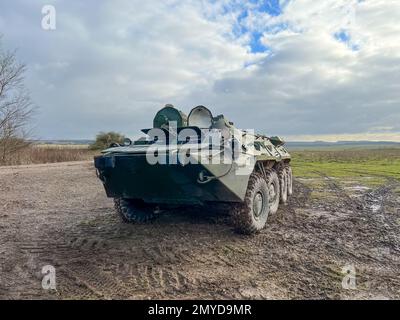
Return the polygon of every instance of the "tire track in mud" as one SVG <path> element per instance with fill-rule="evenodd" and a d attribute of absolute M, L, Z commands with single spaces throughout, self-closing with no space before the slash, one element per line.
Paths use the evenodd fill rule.
<path fill-rule="evenodd" d="M 50 247 L 45 240 L 44 245 L 30 244 L 23 244 L 20 249 L 34 258 L 34 264 L 38 266 L 48 264 L 57 264 L 57 278 L 60 284 L 59 293 L 61 297 L 73 297 L 109 299 L 114 298 L 129 298 L 133 293 L 140 297 L 144 295 L 153 295 L 159 292 L 160 298 L 166 292 L 177 293 L 195 284 L 195 280 L 186 276 L 184 272 L 180 271 L 178 261 L 193 261 L 194 256 L 190 257 L 183 254 L 165 254 L 159 247 L 151 248 L 139 248 L 140 258 L 134 257 L 128 250 L 124 255 L 112 257 L 112 252 L 104 252 L 100 254 L 92 250 L 86 244 L 82 247 L 72 247 L 74 251 L 68 250 L 59 251 L 60 245 Z M 72 248 L 64 245 L 63 249 Z M 137 263 L 126 263 L 131 260 Z"/>
<path fill-rule="evenodd" d="M 13 198 L 8 203 L 8 217 L 1 216 L 2 231 L 0 239 L 7 261 L 1 262 L 0 272 L 6 272 L 5 281 L 0 284 L 0 296 L 65 299 L 75 298 L 92 299 L 205 298 L 308 298 L 337 297 L 341 295 L 341 269 L 346 262 L 353 262 L 360 271 L 360 281 L 370 281 L 369 292 L 381 288 L 375 278 L 382 276 L 382 288 L 393 286 L 386 295 L 394 297 L 400 284 L 390 276 L 398 274 L 393 258 L 399 243 L 399 227 L 395 223 L 400 214 L 388 216 L 386 207 L 392 210 L 397 204 L 392 193 L 395 183 L 387 189 L 373 190 L 370 199 L 365 192 L 354 203 L 352 197 L 345 197 L 346 192 L 337 181 L 321 177 L 325 190 L 330 190 L 332 197 L 329 201 L 331 210 L 322 210 L 327 199 L 311 199 L 312 186 L 295 179 L 294 184 L 295 192 L 287 206 L 281 206 L 277 214 L 270 217 L 267 228 L 254 237 L 239 236 L 233 233 L 225 218 L 204 217 L 188 212 L 171 213 L 161 217 L 159 221 L 149 225 L 123 225 L 112 212 L 112 203 L 105 199 L 104 190 L 96 184 L 95 176 L 86 172 L 89 168 L 76 166 L 57 171 L 53 168 L 47 179 L 45 169 L 34 175 L 34 169 L 30 169 L 31 175 L 18 182 L 18 178 L 8 177 L 15 193 L 24 194 L 29 190 L 27 180 L 43 183 L 39 191 L 23 201 L 33 203 L 28 209 Z M 57 274 L 57 292 L 52 293 L 41 291 L 41 265 L 54 264 Z M 75 177 L 79 172 L 82 195 L 76 195 L 86 203 L 82 205 L 72 197 L 59 196 L 65 193 L 72 171 Z M 384 258 L 374 252 L 390 244 L 392 251 Z M 385 210 L 372 213 L 371 204 L 379 204 Z M 347 213 L 360 202 L 364 209 Z M 382 223 L 389 224 L 389 229 L 381 228 Z"/>
<path fill-rule="evenodd" d="M 189 280 L 185 275 L 173 269 L 149 265 L 126 265 L 114 267 L 106 266 L 97 266 L 93 267 L 91 263 L 85 263 L 83 264 L 76 264 L 65 272 L 80 285 L 85 287 L 88 292 L 87 294 L 102 298 L 109 299 L 123 298 L 127 299 L 132 298 L 137 298 L 149 296 L 162 296 L 166 292 L 173 293 L 177 293 L 187 287 Z M 64 294 L 69 295 L 68 290 Z"/>
<path fill-rule="evenodd" d="M 328 188 L 335 194 L 339 201 L 337 203 L 343 207 L 342 204 L 343 204 L 348 207 L 346 208 L 349 209 L 349 208 L 355 212 L 360 212 L 363 208 L 363 203 L 360 201 L 354 198 L 350 197 L 350 196 L 346 190 L 342 187 L 333 179 L 327 175 L 323 173 L 318 171 L 314 171 L 314 173 L 318 174 L 324 181 Z M 332 207 L 334 208 L 330 208 L 330 211 L 334 211 L 338 209 L 339 208 Z"/>
<path fill-rule="evenodd" d="M 152 259 L 145 262 L 126 262 L 130 260 L 129 255 L 113 258 L 117 261 L 110 262 L 107 257 L 103 257 L 102 261 L 94 265 L 92 260 L 77 261 L 71 261 L 66 263 L 67 273 L 77 281 L 82 283 L 91 293 L 97 296 L 103 295 L 103 298 L 114 298 L 123 297 L 127 298 L 133 295 L 136 297 L 147 296 L 163 296 L 167 291 L 170 294 L 176 294 L 194 285 L 195 281 L 186 275 L 174 264 L 157 262 L 159 263 L 154 264 Z"/>
<path fill-rule="evenodd" d="M 376 246 L 376 242 L 372 242 L 365 233 L 366 226 L 365 221 L 372 211 L 369 202 L 373 204 L 379 203 L 380 208 L 384 208 L 386 200 L 391 196 L 390 193 L 400 183 L 395 180 L 390 180 L 388 185 L 376 189 L 371 192 L 365 192 L 358 198 L 351 198 L 342 187 L 332 179 L 322 174 L 321 176 L 329 189 L 333 191 L 337 202 L 336 206 L 327 206 L 333 214 L 337 216 L 333 222 L 336 230 L 331 230 L 331 227 L 323 219 L 315 223 L 313 217 L 309 215 L 307 220 L 300 221 L 299 231 L 305 232 L 309 228 L 311 233 L 323 228 L 323 236 L 320 240 L 320 246 L 314 248 L 313 257 L 323 253 L 325 257 L 321 257 L 319 262 L 314 264 L 321 266 L 312 272 L 303 267 L 301 271 L 297 271 L 296 275 L 304 281 L 309 277 L 313 277 L 320 285 L 330 278 L 335 279 L 338 275 L 338 268 L 330 266 L 334 260 L 341 260 L 345 263 L 350 261 L 354 262 L 361 271 L 365 273 L 364 265 L 376 265 L 375 270 L 379 270 L 387 267 L 382 265 L 382 259 L 373 256 L 368 253 L 368 248 L 360 249 L 360 245 L 346 247 L 335 245 L 335 240 L 330 238 L 330 234 L 336 234 L 336 238 L 343 237 L 342 244 L 349 243 L 370 243 L 371 247 Z M 324 291 L 330 295 L 338 297 L 341 289 L 339 281 L 336 288 L 328 285 Z M 388 242 L 392 244 L 399 244 L 399 237 L 392 237 L 396 233 L 392 232 Z M 382 228 L 379 222 L 373 221 L 373 229 L 382 233 Z M 272 240 L 267 234 L 259 240 L 263 243 L 267 243 Z M 383 216 L 387 223 L 396 229 L 396 223 L 393 221 L 387 221 L 387 214 Z M 343 211 L 347 211 L 349 206 L 351 208 L 354 215 L 347 216 Z M 283 237 L 286 246 L 291 244 L 300 245 Z M 286 257 L 287 262 L 281 267 L 288 273 L 294 272 L 292 270 L 285 270 L 285 265 L 290 264 L 288 257 Z M 388 265 L 392 275 L 396 273 L 395 268 L 392 263 Z M 296 209 L 291 208 L 289 201 L 289 205 L 285 211 L 296 213 Z M 341 235 L 340 226 L 344 227 L 343 231 L 348 230 Z M 324 259 L 327 265 L 321 269 Z M 279 234 L 285 233 L 285 229 L 282 229 Z M 377 235 L 373 234 L 374 240 L 376 240 Z M 277 223 L 285 220 L 278 219 Z M 326 247 L 322 251 L 320 247 Z M 327 253 L 328 248 L 329 255 L 325 256 Z M 399 229 L 397 224 L 397 234 Z M 295 270 L 297 266 L 292 266 Z M 312 224 L 312 228 L 308 227 Z M 313 269 L 311 265 L 309 269 Z M 278 270 L 277 274 L 281 274 Z"/>
<path fill-rule="evenodd" d="M 66 267 L 61 268 L 60 272 L 62 276 L 58 276 L 58 280 L 59 284 L 58 289 L 62 297 L 63 296 L 73 296 L 71 297 L 82 295 L 86 298 L 94 298 L 109 299 L 121 297 L 129 298 L 129 292 L 123 285 L 119 284 L 115 278 L 103 273 L 97 267 L 93 267 L 92 263 L 86 262 L 80 263 L 70 264 Z M 64 277 L 68 281 L 64 284 Z"/>
<path fill-rule="evenodd" d="M 373 223 L 374 231 L 379 232 L 379 241 L 390 251 L 394 251 L 397 256 L 400 256 L 400 251 L 399 220 L 395 220 L 396 214 L 400 214 L 400 204 L 399 198 L 395 199 L 395 194 L 393 191 L 395 188 L 400 186 L 400 183 L 396 180 L 390 179 L 387 184 L 364 194 L 363 196 L 363 200 L 367 205 L 369 213 L 367 216 L 368 221 Z M 392 213 L 388 213 L 386 209 L 388 201 L 391 201 L 397 208 L 397 212 Z M 399 263 L 400 259 L 398 259 Z"/>
<path fill-rule="evenodd" d="M 395 214 L 387 214 L 386 207 L 387 202 L 395 197 L 393 190 L 400 185 L 396 179 L 386 179 L 386 184 L 375 189 L 362 192 L 354 202 L 358 211 L 353 211 L 357 216 L 346 220 L 351 222 L 353 227 L 353 237 L 352 246 L 341 251 L 340 254 L 355 265 L 359 274 L 359 285 L 366 290 L 365 286 L 368 285 L 371 290 L 375 285 L 375 289 L 380 287 L 379 278 L 385 274 L 396 274 L 398 267 L 392 264 L 400 261 L 396 256 L 399 256 L 399 246 L 400 240 L 399 235 L 400 227 Z M 390 207 L 399 206 L 398 202 L 393 199 Z M 340 186 L 336 184 L 339 195 L 343 193 Z M 397 218 L 400 211 L 397 208 Z M 347 204 L 354 198 L 350 198 Z M 375 273 L 379 274 L 378 278 Z"/>
<path fill-rule="evenodd" d="M 24 253 L 38 256 L 36 260 L 57 261 L 62 263 L 61 278 L 64 274 L 66 279 L 60 279 L 62 284 L 60 291 L 61 296 L 76 296 L 90 298 L 117 298 L 116 291 L 121 297 L 131 292 L 135 292 L 140 296 L 144 294 L 154 294 L 159 291 L 162 297 L 162 292 L 177 293 L 195 284 L 197 280 L 191 276 L 186 276 L 182 269 L 181 265 L 194 265 L 202 262 L 198 257 L 199 250 L 191 250 L 178 242 L 188 243 L 188 240 L 183 238 L 177 239 L 167 245 L 144 243 L 138 246 L 135 236 L 133 239 L 125 238 L 125 242 L 120 240 L 125 234 L 130 236 L 131 232 L 122 232 L 116 235 L 113 229 L 97 232 L 97 235 L 87 236 L 85 228 L 80 230 L 75 228 L 75 232 L 57 238 L 56 242 L 51 238 L 51 234 L 40 239 L 27 239 L 19 244 L 19 248 Z M 97 258 L 104 260 L 117 253 L 119 254 L 99 266 Z M 125 261 L 135 261 L 135 265 L 126 265 Z M 71 289 L 77 284 L 79 288 L 78 293 Z M 203 261 L 218 263 L 210 258 Z M 129 290 L 124 287 L 123 282 L 129 284 Z M 124 271 L 127 267 L 131 271 L 127 275 Z M 113 259 L 117 261 L 110 264 Z"/>

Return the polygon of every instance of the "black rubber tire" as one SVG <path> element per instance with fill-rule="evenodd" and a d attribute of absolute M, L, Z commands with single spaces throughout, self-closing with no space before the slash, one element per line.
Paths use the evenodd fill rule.
<path fill-rule="evenodd" d="M 288 194 L 290 197 L 293 193 L 293 179 L 292 168 L 289 166 L 286 167 L 286 168 L 288 176 Z"/>
<path fill-rule="evenodd" d="M 267 183 L 263 175 L 254 172 L 249 179 L 248 185 L 244 202 L 233 206 L 232 219 L 236 232 L 243 234 L 254 234 L 265 228 L 269 212 L 269 192 Z M 261 199 L 261 208 L 257 207 L 255 203 L 256 199 Z M 259 209 L 257 213 L 255 211 L 255 206 Z"/>
<path fill-rule="evenodd" d="M 287 171 L 285 166 L 284 168 L 280 169 L 278 173 L 280 185 L 280 203 L 282 204 L 286 204 L 288 199 L 288 176 Z"/>
<path fill-rule="evenodd" d="M 114 198 L 114 206 L 116 211 L 121 218 L 123 222 L 128 223 L 147 223 L 155 219 L 156 215 L 152 206 L 148 206 L 145 204 L 138 201 L 131 200 L 118 198 Z"/>
<path fill-rule="evenodd" d="M 277 172 L 274 170 L 267 170 L 267 181 L 268 187 L 270 191 L 270 195 L 269 200 L 270 198 L 270 213 L 271 215 L 275 214 L 278 210 L 280 201 L 280 193 L 281 191 L 279 179 Z M 274 192 L 272 193 L 270 189 L 274 187 Z"/>

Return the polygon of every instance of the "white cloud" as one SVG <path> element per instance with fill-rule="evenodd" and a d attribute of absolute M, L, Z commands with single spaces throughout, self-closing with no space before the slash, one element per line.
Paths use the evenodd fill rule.
<path fill-rule="evenodd" d="M 263 42 L 271 48 L 274 56 L 266 58 L 252 73 L 244 73 L 240 70 L 225 76 L 214 85 L 214 101 L 241 121 L 242 126 L 249 127 L 255 122 L 258 130 L 266 129 L 268 133 L 292 134 L 365 133 L 374 127 L 389 126 L 398 135 L 400 128 L 400 92 L 399 71 L 400 63 L 398 45 L 400 45 L 400 26 L 395 22 L 399 17 L 399 3 L 379 1 L 366 1 L 359 3 L 351 1 L 291 1 L 282 15 L 271 19 L 266 18 L 266 31 L 271 24 L 285 24 L 289 28 L 280 32 L 264 32 Z M 359 50 L 353 50 L 347 45 L 335 39 L 334 34 L 342 29 L 348 30 L 351 37 L 350 41 L 359 46 Z M 259 29 L 263 26 L 259 21 L 255 24 Z M 250 112 L 242 113 L 242 105 Z M 258 121 L 253 121 L 256 113 Z"/>

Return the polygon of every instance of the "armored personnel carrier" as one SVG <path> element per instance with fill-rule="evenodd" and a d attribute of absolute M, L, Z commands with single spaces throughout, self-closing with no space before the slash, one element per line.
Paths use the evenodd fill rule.
<path fill-rule="evenodd" d="M 223 204 L 229 206 L 233 224 L 238 232 L 249 234 L 258 232 L 266 226 L 268 216 L 276 213 L 280 204 L 285 204 L 292 193 L 292 171 L 290 165 L 291 157 L 284 145 L 284 141 L 278 137 L 269 137 L 246 130 L 239 130 L 224 115 L 213 116 L 210 110 L 203 106 L 198 106 L 192 109 L 188 116 L 171 105 L 167 105 L 155 114 L 152 128 L 142 130 L 144 136 L 133 142 L 127 138 L 122 145 L 114 143 L 94 159 L 97 174 L 104 186 L 107 196 L 114 199 L 116 211 L 125 222 L 142 223 L 152 220 L 165 208 Z"/>

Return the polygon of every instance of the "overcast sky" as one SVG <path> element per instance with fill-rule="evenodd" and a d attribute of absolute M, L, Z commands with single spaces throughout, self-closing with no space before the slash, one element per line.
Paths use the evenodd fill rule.
<path fill-rule="evenodd" d="M 290 0 L 248 1 L 228 0 L 158 1 L 128 0 L 108 1 L 90 0 L 82 1 L 0 0 L 0 32 L 3 36 L 2 47 L 9 49 L 18 48 L 17 56 L 28 65 L 27 84 L 34 102 L 40 107 L 37 117 L 36 136 L 43 139 L 93 138 L 99 130 L 114 130 L 133 137 L 140 128 L 151 127 L 154 113 L 168 102 L 188 113 L 193 106 L 202 104 L 208 106 L 215 115 L 223 113 L 239 127 L 295 139 L 367 139 L 400 140 L 400 0 Z M 56 8 L 56 30 L 49 31 L 42 28 L 42 7 L 49 4 Z"/>

